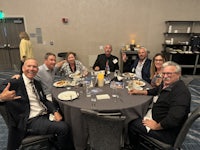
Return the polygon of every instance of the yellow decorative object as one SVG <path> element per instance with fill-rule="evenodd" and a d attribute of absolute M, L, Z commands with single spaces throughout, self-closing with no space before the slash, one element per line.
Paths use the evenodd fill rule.
<path fill-rule="evenodd" d="M 99 87 L 103 87 L 104 85 L 104 74 L 103 73 L 99 73 L 97 76 L 98 84 Z"/>

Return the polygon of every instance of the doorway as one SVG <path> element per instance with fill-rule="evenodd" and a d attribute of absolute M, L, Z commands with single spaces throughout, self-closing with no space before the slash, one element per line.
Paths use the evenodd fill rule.
<path fill-rule="evenodd" d="M 19 45 L 20 41 L 19 34 L 21 31 L 25 31 L 24 20 L 23 18 L 3 18 L 5 19 L 0 19 L 0 71 L 14 69 L 19 69 L 20 65 L 20 60 Z"/>

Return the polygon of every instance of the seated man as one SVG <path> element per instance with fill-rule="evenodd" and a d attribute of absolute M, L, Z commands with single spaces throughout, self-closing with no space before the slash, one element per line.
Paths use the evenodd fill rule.
<path fill-rule="evenodd" d="M 22 68 L 23 72 L 22 76 L 18 79 L 10 79 L 10 90 L 15 90 L 16 94 L 17 95 L 22 97 L 13 101 L 9 101 L 3 102 L 7 110 L 9 123 L 8 124 L 9 132 L 8 141 L 8 145 L 7 150 L 14 150 L 18 149 L 24 137 L 28 134 L 34 134 L 38 135 L 53 134 L 57 135 L 57 144 L 58 148 L 64 150 L 68 149 L 72 150 L 73 148 L 72 140 L 70 136 L 70 130 L 68 125 L 63 121 L 61 121 L 62 117 L 55 107 L 52 102 L 48 101 L 45 96 L 40 83 L 34 79 L 38 71 L 38 65 L 36 59 L 27 59 L 24 64 Z M 49 113 L 53 113 L 55 117 L 53 122 L 49 120 Z M 0 87 L 0 93 L 5 88 L 8 82 L 6 82 Z"/>
<path fill-rule="evenodd" d="M 61 67 L 65 62 L 65 60 L 59 61 L 61 62 L 56 63 L 56 55 L 53 53 L 48 52 L 48 53 L 45 54 L 44 58 L 44 62 L 40 67 L 39 65 L 39 70 L 36 76 L 35 77 L 36 80 L 40 81 L 45 95 L 46 95 L 47 100 L 52 101 L 52 93 L 51 95 L 52 91 L 53 83 L 55 76 L 56 73 L 60 71 L 59 70 Z"/>
<path fill-rule="evenodd" d="M 148 52 L 147 52 L 146 48 L 142 47 L 138 50 L 138 57 L 134 62 L 132 65 L 130 61 L 127 61 L 127 57 L 126 54 L 122 54 L 122 59 L 124 63 L 124 69 L 123 73 L 124 71 L 131 72 L 135 72 L 137 77 L 144 80 L 149 83 L 151 82 L 150 78 L 150 74 L 151 60 L 146 56 L 148 56 Z"/>
<path fill-rule="evenodd" d="M 112 55 L 111 54 L 112 50 L 112 46 L 108 44 L 104 47 L 104 52 L 106 53 L 102 54 L 98 55 L 98 56 L 93 66 L 93 69 L 96 71 L 102 70 L 106 70 L 106 69 L 110 71 L 110 72 L 114 72 L 115 70 L 119 70 L 118 58 L 116 56 Z"/>
<path fill-rule="evenodd" d="M 56 55 L 54 53 L 48 52 L 47 52 L 44 57 L 44 63 L 38 67 L 39 69 L 37 75 L 34 77 L 36 80 L 41 82 L 42 88 L 46 96 L 47 100 L 52 101 L 52 92 L 53 82 L 55 78 L 56 73 L 58 73 L 61 67 L 65 62 L 65 60 L 59 61 L 61 62 L 56 63 Z M 21 76 L 17 74 L 12 77 L 13 78 L 19 79 L 20 77 Z"/>
<path fill-rule="evenodd" d="M 148 111 L 147 115 L 143 118 L 139 118 L 129 123 L 129 133 L 130 141 L 133 146 L 137 148 L 138 140 L 138 134 L 145 134 L 168 144 L 173 144 L 183 124 L 187 118 L 188 114 L 190 111 L 191 96 L 189 91 L 182 80 L 180 80 L 181 74 L 181 67 L 177 64 L 173 62 L 169 61 L 164 63 L 162 67 L 163 83 L 158 87 L 149 90 L 145 90 L 141 91 L 134 89 L 128 92 L 131 94 L 138 94 L 158 96 L 156 101 L 154 101 L 153 107 Z"/>

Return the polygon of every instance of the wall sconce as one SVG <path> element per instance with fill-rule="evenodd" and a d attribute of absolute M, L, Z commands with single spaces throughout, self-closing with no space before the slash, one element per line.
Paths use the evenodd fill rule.
<path fill-rule="evenodd" d="M 133 50 L 134 52 L 134 49 L 136 45 L 135 44 L 135 40 L 131 40 L 130 48 L 132 52 Z"/>
<path fill-rule="evenodd" d="M 135 40 L 131 40 L 131 45 L 135 45 Z"/>

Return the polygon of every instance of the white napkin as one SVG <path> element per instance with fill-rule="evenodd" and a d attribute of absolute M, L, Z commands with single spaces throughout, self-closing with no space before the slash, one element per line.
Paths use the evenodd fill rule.
<path fill-rule="evenodd" d="M 146 119 L 152 120 L 152 109 L 149 109 L 147 113 L 144 117 L 143 119 L 145 120 Z M 150 128 L 146 126 L 145 127 L 147 131 L 147 134 L 150 130 Z"/>
<path fill-rule="evenodd" d="M 107 94 L 103 94 L 99 95 L 96 95 L 97 100 L 110 99 L 110 96 Z"/>
<path fill-rule="evenodd" d="M 122 81 L 123 79 L 123 77 L 121 76 L 117 76 L 118 81 Z"/>
<path fill-rule="evenodd" d="M 49 120 L 51 121 L 55 121 L 55 117 L 52 113 L 50 114 L 49 115 Z"/>

